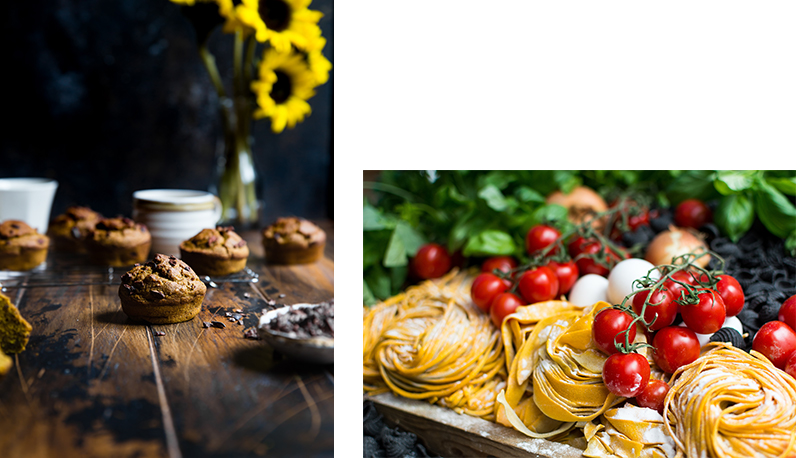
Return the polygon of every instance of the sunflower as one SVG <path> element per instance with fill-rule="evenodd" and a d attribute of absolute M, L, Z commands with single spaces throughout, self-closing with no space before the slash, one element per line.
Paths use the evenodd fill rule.
<path fill-rule="evenodd" d="M 327 58 L 322 54 L 321 50 L 325 46 L 326 40 L 325 38 L 321 37 L 321 44 L 320 48 L 307 53 L 307 58 L 309 67 L 316 79 L 316 85 L 320 85 L 325 84 L 328 80 L 329 72 L 333 66 Z"/>
<path fill-rule="evenodd" d="M 312 0 L 242 0 L 242 4 L 236 5 L 234 13 L 235 19 L 228 22 L 224 29 L 225 32 L 234 32 L 237 25 L 242 25 L 245 30 L 253 31 L 258 42 L 270 42 L 271 46 L 282 52 L 288 52 L 292 44 L 302 50 L 309 51 L 321 48 L 321 31 L 317 23 L 323 15 L 321 12 L 307 9 Z"/>
<path fill-rule="evenodd" d="M 310 68 L 307 60 L 303 54 L 291 49 L 287 52 L 282 52 L 274 48 L 267 48 L 259 67 L 259 78 L 251 83 L 251 89 L 255 93 L 258 106 L 254 113 L 255 120 L 268 116 L 272 121 L 272 131 L 276 133 L 282 132 L 286 126 L 292 128 L 312 112 L 307 100 L 315 94 L 314 89 L 317 85 L 316 77 Z"/>

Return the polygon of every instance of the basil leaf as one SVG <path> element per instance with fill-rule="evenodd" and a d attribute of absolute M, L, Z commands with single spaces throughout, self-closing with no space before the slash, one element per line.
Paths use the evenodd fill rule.
<path fill-rule="evenodd" d="M 363 269 L 376 264 L 380 264 L 383 258 L 385 250 L 389 242 L 392 231 L 386 230 L 381 231 L 368 231 L 363 234 Z"/>
<path fill-rule="evenodd" d="M 368 231 L 391 229 L 395 227 L 395 220 L 384 216 L 379 210 L 366 202 L 363 208 L 363 230 Z"/>
<path fill-rule="evenodd" d="M 792 177 L 767 177 L 766 180 L 767 182 L 778 190 L 785 194 L 792 195 L 796 195 L 796 175 Z"/>
<path fill-rule="evenodd" d="M 369 289 L 374 296 L 379 299 L 388 299 L 391 295 L 391 282 L 387 272 L 381 266 L 377 265 L 365 272 L 364 279 L 367 284 Z"/>
<path fill-rule="evenodd" d="M 751 227 L 754 221 L 754 206 L 752 201 L 744 194 L 731 194 L 723 197 L 720 201 L 715 213 L 714 220 L 719 229 L 730 238 L 733 242 L 737 242 Z"/>
<path fill-rule="evenodd" d="M 526 186 L 520 186 L 515 190 L 514 194 L 517 199 L 522 202 L 531 203 L 545 203 L 545 197 L 541 194 L 535 190 Z"/>
<path fill-rule="evenodd" d="M 754 182 L 757 171 L 718 171 L 714 183 L 716 190 L 723 195 L 728 195 L 740 192 L 751 188 Z"/>
<path fill-rule="evenodd" d="M 505 232 L 497 230 L 485 230 L 469 238 L 463 250 L 464 257 L 477 256 L 483 256 L 506 255 L 512 254 L 517 248 L 511 235 Z"/>
<path fill-rule="evenodd" d="M 408 265 L 408 257 L 415 255 L 418 250 L 426 241 L 424 237 L 405 222 L 399 221 L 392 233 L 384 256 L 383 265 L 386 267 L 396 267 Z"/>
<path fill-rule="evenodd" d="M 693 198 L 706 201 L 715 196 L 717 192 L 714 186 L 714 172 L 710 171 L 688 170 L 683 172 L 675 177 L 673 181 L 668 185 L 666 191 L 672 204 L 676 205 L 686 199 Z"/>
<path fill-rule="evenodd" d="M 367 281 L 363 280 L 363 304 L 370 306 L 378 302 L 376 298 L 368 286 Z"/>
<path fill-rule="evenodd" d="M 537 208 L 532 214 L 532 224 L 542 224 L 554 221 L 562 221 L 567 219 L 568 211 L 565 207 L 557 204 L 550 204 Z"/>
<path fill-rule="evenodd" d="M 480 187 L 484 187 L 484 185 L 492 185 L 502 190 L 517 179 L 515 171 L 490 171 L 479 180 Z"/>
<path fill-rule="evenodd" d="M 427 239 L 419 232 L 411 226 L 403 222 L 398 222 L 395 228 L 395 232 L 402 241 L 405 249 L 406 255 L 412 258 L 422 246 L 427 243 Z"/>
<path fill-rule="evenodd" d="M 407 264 L 407 266 L 401 266 L 390 269 L 391 291 L 390 296 L 394 296 L 400 292 L 405 282 L 408 275 L 409 268 Z"/>
<path fill-rule="evenodd" d="M 771 233 L 781 238 L 789 236 L 792 232 L 796 231 L 796 207 L 779 191 L 762 179 L 758 181 L 758 191 L 755 195 L 755 205 L 757 210 L 757 214 L 761 221 Z"/>
<path fill-rule="evenodd" d="M 489 207 L 498 212 L 502 212 L 508 208 L 509 204 L 507 200 L 500 190 L 494 184 L 488 184 L 479 191 L 478 197 L 484 199 Z"/>

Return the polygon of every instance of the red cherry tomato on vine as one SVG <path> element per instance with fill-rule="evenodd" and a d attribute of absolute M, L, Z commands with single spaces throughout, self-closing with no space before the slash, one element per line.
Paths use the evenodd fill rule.
<path fill-rule="evenodd" d="M 636 396 L 636 400 L 639 406 L 649 408 L 658 411 L 661 415 L 663 411 L 665 397 L 670 388 L 668 384 L 660 380 L 651 379 L 646 387 Z"/>
<path fill-rule="evenodd" d="M 422 246 L 412 260 L 412 267 L 417 276 L 423 279 L 431 279 L 441 277 L 451 269 L 451 258 L 446 249 L 438 244 L 430 243 Z"/>
<path fill-rule="evenodd" d="M 627 253 L 618 254 L 609 248 L 607 249 L 606 258 L 608 265 L 607 267 L 597 263 L 597 261 L 589 257 L 581 257 L 575 261 L 577 265 L 580 275 L 595 274 L 607 277 L 610 270 L 616 263 L 622 259 L 628 259 Z M 599 253 L 602 249 L 602 244 L 598 241 L 587 242 L 581 246 L 581 255 L 589 255 Z"/>
<path fill-rule="evenodd" d="M 753 340 L 753 344 L 752 349 L 764 355 L 778 368 L 783 369 L 789 358 L 796 350 L 796 332 L 785 323 L 780 321 L 771 321 L 763 325 L 756 334 Z"/>
<path fill-rule="evenodd" d="M 670 374 L 675 372 L 678 368 L 691 363 L 699 357 L 701 347 L 698 339 L 695 333 L 690 329 L 678 326 L 671 326 L 662 329 L 657 332 L 652 341 L 653 347 L 653 359 L 658 366 L 665 372 Z"/>
<path fill-rule="evenodd" d="M 643 319 L 648 323 L 653 323 L 649 327 L 650 331 L 655 331 L 671 325 L 674 321 L 678 312 L 678 305 L 674 302 L 670 291 L 662 289 L 658 289 L 651 294 L 649 290 L 641 291 L 635 294 L 632 302 L 634 311 L 640 315 L 644 304 L 649 295 L 649 305 L 645 308 Z"/>
<path fill-rule="evenodd" d="M 780 321 L 787 323 L 792 329 L 796 330 L 796 295 L 794 295 L 784 301 L 780 308 L 778 315 L 779 322 Z"/>
<path fill-rule="evenodd" d="M 503 272 L 508 272 L 512 269 L 516 268 L 518 264 L 516 260 L 512 257 L 508 256 L 497 256 L 486 259 L 481 267 L 481 272 L 487 272 L 492 273 L 495 268 Z"/>
<path fill-rule="evenodd" d="M 514 294 L 505 292 L 496 296 L 493 301 L 490 310 L 490 314 L 493 324 L 498 328 L 500 328 L 504 318 L 513 313 L 520 306 L 524 305 L 521 298 Z"/>
<path fill-rule="evenodd" d="M 558 296 L 559 285 L 558 278 L 552 270 L 546 267 L 542 266 L 523 273 L 520 277 L 518 283 L 519 290 L 522 296 L 528 303 L 532 303 L 550 300 Z"/>
<path fill-rule="evenodd" d="M 583 251 L 583 249 L 588 242 L 595 241 L 592 239 L 588 240 L 583 237 L 579 236 L 572 240 L 571 240 L 567 246 L 568 247 L 568 251 L 571 257 L 574 258 Z"/>
<path fill-rule="evenodd" d="M 719 330 L 723 325 L 726 318 L 726 310 L 725 305 L 719 294 L 713 290 L 705 289 L 701 289 L 697 292 L 699 300 L 699 304 L 689 305 L 691 304 L 680 306 L 680 312 L 684 322 L 688 328 L 699 334 L 712 334 Z"/>
<path fill-rule="evenodd" d="M 681 284 L 673 280 L 676 280 L 692 286 L 696 286 L 693 276 L 685 271 L 681 270 L 676 272 L 675 272 L 664 282 L 664 286 L 668 289 L 671 294 L 674 301 L 681 300 L 681 293 L 686 294 L 687 292 L 686 287 Z"/>
<path fill-rule="evenodd" d="M 680 203 L 675 210 L 674 219 L 677 226 L 682 227 L 688 227 L 698 229 L 707 223 L 712 222 L 712 213 L 709 207 L 703 202 L 697 199 L 689 199 Z"/>
<path fill-rule="evenodd" d="M 579 277 L 579 271 L 575 262 L 571 260 L 567 262 L 560 262 L 552 261 L 547 264 L 546 267 L 552 270 L 558 279 L 559 285 L 559 289 L 557 295 L 565 294 L 570 291 L 572 287 Z"/>
<path fill-rule="evenodd" d="M 716 288 L 724 303 L 726 308 L 726 316 L 729 317 L 738 315 L 743 308 L 745 299 L 743 289 L 734 277 L 727 275 L 718 276 L 719 281 L 716 286 Z"/>
<path fill-rule="evenodd" d="M 530 228 L 526 236 L 526 249 L 528 254 L 532 255 L 541 250 L 556 242 L 561 235 L 559 231 L 551 226 L 543 225 L 537 225 Z M 549 254 L 554 254 L 557 250 L 557 248 L 553 248 Z"/>
<path fill-rule="evenodd" d="M 784 369 L 784 371 L 793 377 L 796 378 L 796 352 L 794 352 L 789 358 L 786 363 Z"/>
<path fill-rule="evenodd" d="M 650 367 L 648 361 L 641 355 L 637 353 L 616 353 L 607 358 L 603 367 L 603 380 L 608 390 L 618 396 L 631 398 L 639 395 L 648 384 L 650 376 Z"/>
<path fill-rule="evenodd" d="M 506 291 L 512 284 L 502 279 L 491 273 L 480 273 L 473 282 L 471 288 L 471 297 L 476 305 L 484 312 L 488 313 L 493 300 L 497 295 Z"/>
<path fill-rule="evenodd" d="M 636 325 L 630 326 L 633 320 L 631 316 L 625 312 L 618 309 L 610 308 L 605 308 L 598 313 L 594 319 L 592 330 L 592 338 L 598 348 L 605 353 L 610 355 L 618 352 L 615 343 L 625 343 L 625 336 L 624 331 L 630 327 L 628 334 L 628 342 L 632 343 L 636 336 Z"/>

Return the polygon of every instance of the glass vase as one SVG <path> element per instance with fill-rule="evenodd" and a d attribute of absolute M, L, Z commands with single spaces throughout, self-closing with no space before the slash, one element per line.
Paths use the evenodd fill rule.
<path fill-rule="evenodd" d="M 260 176 L 255 165 L 250 142 L 248 138 L 242 138 L 238 135 L 226 134 L 225 139 L 224 157 L 220 163 L 220 169 L 218 175 L 217 192 L 222 204 L 222 214 L 220 224 L 227 226 L 231 225 L 238 229 L 243 230 L 255 228 L 259 225 L 262 206 L 262 201 L 259 190 Z"/>

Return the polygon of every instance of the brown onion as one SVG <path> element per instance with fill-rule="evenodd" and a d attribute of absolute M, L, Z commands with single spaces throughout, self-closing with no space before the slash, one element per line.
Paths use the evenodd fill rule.
<path fill-rule="evenodd" d="M 585 186 L 579 186 L 567 194 L 557 191 L 549 195 L 545 201 L 549 204 L 558 204 L 568 209 L 568 219 L 576 224 L 583 222 L 585 219 L 590 218 L 593 214 L 606 211 L 608 207 L 605 201 L 600 195 L 590 188 Z M 595 221 L 595 225 L 599 225 L 599 222 Z"/>
<path fill-rule="evenodd" d="M 688 229 L 670 226 L 669 229 L 658 234 L 651 242 L 647 248 L 645 259 L 649 262 L 655 265 L 671 264 L 673 257 L 679 256 L 689 253 L 701 254 L 707 252 L 707 247 L 701 236 L 698 232 Z M 707 267 L 710 259 L 710 255 L 704 255 L 695 260 L 694 264 L 703 268 Z"/>

